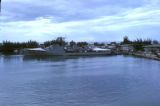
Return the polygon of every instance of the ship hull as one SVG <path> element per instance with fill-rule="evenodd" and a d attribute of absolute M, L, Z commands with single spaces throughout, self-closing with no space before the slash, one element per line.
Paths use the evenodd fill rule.
<path fill-rule="evenodd" d="M 27 51 L 23 54 L 27 56 L 91 56 L 104 55 L 111 55 L 111 52 L 89 52 L 75 53 L 62 53 L 64 54 L 55 53 L 40 51 Z"/>

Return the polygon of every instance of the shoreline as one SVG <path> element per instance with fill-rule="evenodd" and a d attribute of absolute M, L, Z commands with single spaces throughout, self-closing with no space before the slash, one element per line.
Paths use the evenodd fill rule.
<path fill-rule="evenodd" d="M 77 57 L 81 56 L 84 57 L 85 56 L 89 57 L 92 56 L 90 57 L 95 56 L 115 56 L 120 55 L 133 56 L 143 58 L 154 60 L 160 61 L 160 58 L 158 57 L 152 56 L 148 56 L 143 54 L 133 53 L 127 53 L 129 54 L 124 53 L 126 54 L 122 53 L 115 54 L 111 53 L 97 52 L 89 52 L 87 53 L 66 53 L 63 55 L 31 55 L 17 54 L 6 54 L 0 53 L 0 56 L 4 56 L 7 55 L 5 56 L 12 55 L 20 55 L 30 57 L 46 57 L 50 56 L 57 57 L 69 57 L 76 56 L 74 57 L 78 56 Z"/>
<path fill-rule="evenodd" d="M 143 54 L 133 53 L 135 54 L 131 54 L 134 56 L 143 58 L 155 60 L 160 61 L 160 58 L 152 56 L 147 56 Z"/>

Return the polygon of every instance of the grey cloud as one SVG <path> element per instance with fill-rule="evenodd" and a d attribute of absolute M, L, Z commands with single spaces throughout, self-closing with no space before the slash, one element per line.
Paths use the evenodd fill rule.
<path fill-rule="evenodd" d="M 3 3 L 1 20 L 0 30 L 1 28 L 0 35 L 0 40 L 17 40 L 22 41 L 32 39 L 40 41 L 48 40 L 60 35 L 66 35 L 67 38 L 71 40 L 71 39 L 76 40 L 99 41 L 106 40 L 104 41 L 117 40 L 121 40 L 124 35 L 128 35 L 132 40 L 139 37 L 146 38 L 151 38 L 160 40 L 159 34 L 160 22 L 160 7 L 159 9 L 160 4 L 159 0 L 99 0 L 52 0 L 54 1 L 48 0 L 16 0 L 4 0 Z"/>
<path fill-rule="evenodd" d="M 141 0 L 136 1 L 130 0 L 78 0 L 80 1 L 74 0 L 52 0 L 54 1 L 47 0 L 43 1 L 37 0 L 32 1 L 30 0 L 23 0 L 23 2 L 19 0 L 12 0 L 14 1 L 7 0 L 6 2 L 4 1 L 2 5 L 2 14 L 12 17 L 12 21 L 25 20 L 32 20 L 38 17 L 52 16 L 56 18 L 54 19 L 59 22 L 68 21 L 81 20 L 97 18 L 103 16 L 113 15 L 124 11 L 127 9 L 134 8 L 144 5 L 143 2 L 145 1 Z M 7 14 L 5 13 L 6 11 L 7 13 Z"/>

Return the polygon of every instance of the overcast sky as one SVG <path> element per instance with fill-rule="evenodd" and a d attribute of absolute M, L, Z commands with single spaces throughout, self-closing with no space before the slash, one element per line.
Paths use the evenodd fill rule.
<path fill-rule="evenodd" d="M 122 40 L 125 35 L 129 36 L 130 39 L 143 38 L 145 39 L 148 38 L 160 40 L 160 0 L 2 0 L 2 11 L 0 19 L 1 19 L 0 26 L 0 41 L 6 40 L 17 41 L 35 40 L 40 41 L 50 40 L 56 38 L 54 37 L 61 36 L 66 37 L 67 40 L 71 40 L 71 39 L 79 41 L 118 41 Z"/>

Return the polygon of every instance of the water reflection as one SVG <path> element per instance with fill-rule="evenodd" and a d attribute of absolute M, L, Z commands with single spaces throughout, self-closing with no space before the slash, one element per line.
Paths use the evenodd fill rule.
<path fill-rule="evenodd" d="M 23 59 L 26 60 L 32 60 L 45 61 L 64 61 L 70 59 L 75 59 L 88 58 L 95 58 L 95 56 L 28 56 L 24 56 Z M 96 56 L 97 57 L 108 57 L 106 56 Z M 107 56 L 110 57 L 114 57 L 112 56 Z"/>
<path fill-rule="evenodd" d="M 44 61 L 65 61 L 67 59 L 76 59 L 79 57 L 70 56 L 72 57 L 58 56 L 24 56 L 23 59 L 25 61 L 31 61 L 29 60 L 33 61 L 31 60 Z"/>

